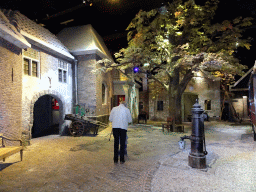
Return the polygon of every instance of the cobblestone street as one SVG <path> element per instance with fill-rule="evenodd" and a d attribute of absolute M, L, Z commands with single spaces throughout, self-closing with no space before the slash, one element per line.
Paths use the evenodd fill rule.
<path fill-rule="evenodd" d="M 21 163 L 19 160 L 19 154 L 12 156 L 6 160 L 6 163 L 2 164 L 0 187 L 0 191 L 139 191 L 150 190 L 150 184 L 154 173 L 159 166 L 158 162 L 161 157 L 171 151 L 175 153 L 179 151 L 177 144 L 179 138 L 179 134 L 171 135 L 163 134 L 160 129 L 149 128 L 151 126 L 130 126 L 128 133 L 128 156 L 125 165 L 114 165 L 113 160 L 113 136 L 109 142 L 109 135 L 111 131 L 109 128 L 100 133 L 97 137 L 83 136 L 85 137 L 63 137 L 55 135 L 32 139 L 32 144 L 24 152 L 24 159 Z"/>
<path fill-rule="evenodd" d="M 190 123 L 185 123 L 185 133 L 163 133 L 160 127 L 149 125 L 131 125 L 128 129 L 128 154 L 126 162 L 122 165 L 113 163 L 113 136 L 109 142 L 110 131 L 112 129 L 108 128 L 99 133 L 96 137 L 91 136 L 75 137 L 53 135 L 39 138 L 32 139 L 31 144 L 24 152 L 24 158 L 22 162 L 19 161 L 19 154 L 14 155 L 7 159 L 5 163 L 0 163 L 0 191 L 135 191 L 201 191 L 193 187 L 199 178 L 202 183 L 201 187 L 210 181 L 214 184 L 218 181 L 215 179 L 217 175 L 224 182 L 223 177 L 229 177 L 229 168 L 230 160 L 234 163 L 243 157 L 242 152 L 247 154 L 246 159 L 251 160 L 255 151 L 255 144 L 250 134 L 250 126 L 246 125 L 232 126 L 230 124 L 227 126 L 220 122 L 205 122 L 206 142 L 208 154 L 207 159 L 208 171 L 204 172 L 190 168 L 187 164 L 187 158 L 190 147 L 190 141 L 187 140 L 187 145 L 185 150 L 179 149 L 178 142 L 181 136 L 191 134 L 191 128 Z M 238 188 L 251 190 L 255 184 L 256 178 L 252 177 L 247 188 Z M 212 187 L 207 190 L 202 191 L 214 191 Z M 221 172 L 220 165 L 225 172 Z M 222 184 L 224 192 L 226 186 Z M 244 139 L 240 140 L 243 134 Z M 243 173 L 242 166 L 240 172 Z"/>

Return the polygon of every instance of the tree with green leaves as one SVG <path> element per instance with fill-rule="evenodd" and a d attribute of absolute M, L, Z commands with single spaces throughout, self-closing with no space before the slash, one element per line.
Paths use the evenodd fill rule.
<path fill-rule="evenodd" d="M 247 29 L 251 24 L 251 18 L 245 18 L 239 17 L 230 22 L 226 20 L 220 23 L 214 23 L 214 17 L 218 4 L 218 0 L 212 0 L 208 1 L 203 5 L 197 5 L 194 0 L 174 0 L 172 4 L 146 12 L 141 10 L 130 23 L 127 30 L 129 30 L 128 37 L 128 46 L 120 50 L 115 55 L 117 62 L 114 66 L 125 69 L 140 65 L 140 73 L 136 73 L 135 78 L 140 78 L 140 75 L 146 73 L 148 78 L 153 80 L 158 83 L 167 91 L 169 99 L 169 116 L 175 116 L 176 122 L 181 123 L 181 97 L 188 84 L 196 72 L 201 71 L 209 76 L 218 76 L 231 79 L 236 74 L 242 74 L 246 66 L 241 65 L 238 59 L 235 58 L 233 53 L 239 47 L 250 48 L 250 39 L 244 39 L 242 36 L 243 31 Z"/>

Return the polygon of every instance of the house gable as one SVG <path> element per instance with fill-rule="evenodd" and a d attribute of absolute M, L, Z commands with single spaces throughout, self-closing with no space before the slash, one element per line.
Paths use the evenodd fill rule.
<path fill-rule="evenodd" d="M 31 20 L 24 15 L 22 14 L 18 11 L 7 10 L 3 10 L 4 15 L 6 16 L 12 25 L 12 28 L 17 28 L 17 29 L 23 37 L 24 36 L 29 43 L 35 45 L 40 48 L 46 51 L 54 54 L 59 57 L 69 60 L 69 61 L 74 59 L 74 57 L 70 54 L 68 50 L 61 42 L 57 37 L 48 30 Z"/>
<path fill-rule="evenodd" d="M 73 55 L 81 55 L 96 54 L 103 58 L 107 58 L 112 61 L 113 61 L 113 59 L 105 44 L 103 40 L 100 36 L 90 24 L 89 25 L 79 26 L 67 28 L 63 29 L 57 36 Z"/>
<path fill-rule="evenodd" d="M 0 11 L 0 37 L 1 37 L 11 43 L 22 49 L 25 49 L 31 47 L 31 46 L 28 42 L 18 31 L 9 21 L 7 17 L 5 16 L 1 10 Z"/>

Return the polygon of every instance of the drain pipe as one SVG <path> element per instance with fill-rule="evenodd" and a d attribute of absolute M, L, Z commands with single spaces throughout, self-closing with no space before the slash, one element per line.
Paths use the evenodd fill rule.
<path fill-rule="evenodd" d="M 78 91 L 77 78 L 78 78 L 77 73 L 77 60 L 75 60 L 75 105 L 78 105 Z"/>

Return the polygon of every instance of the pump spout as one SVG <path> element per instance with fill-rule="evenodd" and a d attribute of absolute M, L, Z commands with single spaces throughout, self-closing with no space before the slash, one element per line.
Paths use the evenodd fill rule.
<path fill-rule="evenodd" d="M 180 137 L 183 142 L 184 140 L 185 139 L 191 139 L 191 136 L 186 136 L 186 135 L 182 137 Z"/>

